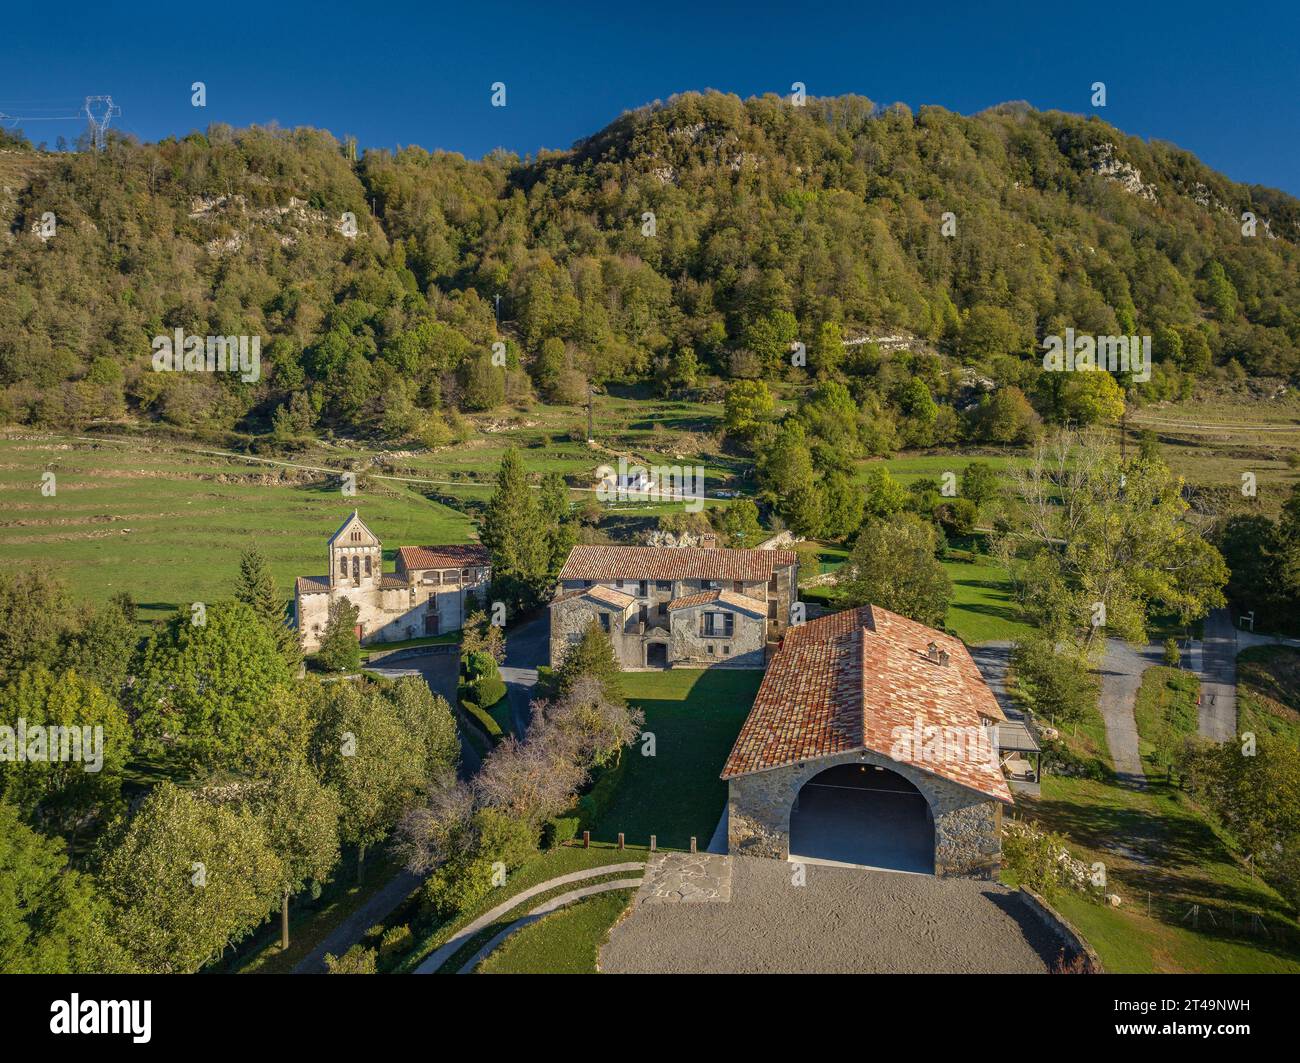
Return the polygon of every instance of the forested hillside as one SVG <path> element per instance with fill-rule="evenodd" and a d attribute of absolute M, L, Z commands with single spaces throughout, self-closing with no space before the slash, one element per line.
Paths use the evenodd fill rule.
<path fill-rule="evenodd" d="M 1129 138 L 1102 121 L 1009 104 L 969 118 L 940 109 L 879 108 L 859 96 L 810 101 L 802 108 L 781 99 L 689 94 L 626 114 L 571 150 L 523 160 L 500 153 L 478 162 L 414 147 L 368 152 L 357 162 L 325 131 L 220 127 L 151 145 L 113 137 L 104 153 L 39 153 L 17 136 L 0 145 L 0 420 L 59 428 L 132 416 L 210 432 L 234 430 L 284 440 L 327 433 L 439 444 L 453 435 L 459 411 L 483 411 L 534 391 L 548 402 L 579 402 L 593 384 L 652 379 L 661 391 L 685 393 L 739 379 L 842 382 L 863 418 L 868 449 L 1027 435 L 1038 418 L 1088 423 L 1113 413 L 1120 388 L 1041 371 L 1040 337 L 1065 332 L 1154 335 L 1156 371 L 1129 401 L 1184 395 L 1196 377 L 1219 372 L 1286 377 L 1300 375 L 1300 201 L 1273 190 L 1234 184 L 1175 147 Z M 230 374 L 152 372 L 150 339 L 179 328 L 191 335 L 260 335 L 264 368 L 255 384 Z M 765 401 L 757 384 L 744 386 L 732 406 Z M 507 371 L 491 365 L 491 344 L 507 340 Z M 808 368 L 790 366 L 793 342 L 807 344 Z M 1244 211 L 1259 218 L 1255 236 L 1242 235 Z M 956 233 L 940 230 L 948 211 Z"/>

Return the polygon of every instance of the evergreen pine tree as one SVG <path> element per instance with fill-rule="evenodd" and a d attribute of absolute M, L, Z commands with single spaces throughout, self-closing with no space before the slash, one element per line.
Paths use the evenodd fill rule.
<path fill-rule="evenodd" d="M 296 667 L 302 658 L 296 633 L 286 623 L 285 602 L 279 596 L 265 557 L 255 547 L 243 552 L 240 561 L 240 574 L 235 586 L 235 599 L 249 606 L 267 626 L 275 639 L 277 648 L 291 667 Z"/>
<path fill-rule="evenodd" d="M 481 540 L 491 554 L 495 594 L 522 608 L 530 608 L 540 602 L 546 588 L 550 556 L 547 530 L 538 500 L 531 488 L 517 451 L 510 449 L 502 459 L 496 490 L 487 505 L 481 527 Z"/>

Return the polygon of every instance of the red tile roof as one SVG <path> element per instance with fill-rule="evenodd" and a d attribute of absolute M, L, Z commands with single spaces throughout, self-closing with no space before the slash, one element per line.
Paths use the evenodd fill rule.
<path fill-rule="evenodd" d="M 560 580 L 610 580 L 614 579 L 655 580 L 707 579 L 751 581 L 768 580 L 776 568 L 797 563 L 797 554 L 788 550 L 747 550 L 614 546 L 581 544 L 574 547 L 559 575 Z"/>
<path fill-rule="evenodd" d="M 399 568 L 409 571 L 430 569 L 456 569 L 466 567 L 480 567 L 489 565 L 489 555 L 486 547 L 478 544 L 401 547 L 397 551 Z"/>
<path fill-rule="evenodd" d="M 765 603 L 729 590 L 713 589 L 674 599 L 668 605 L 669 611 L 717 602 L 764 617 L 767 611 Z"/>
<path fill-rule="evenodd" d="M 864 749 L 929 772 L 1001 801 L 1012 802 L 1003 773 L 987 756 L 961 755 L 951 742 L 947 749 L 931 744 L 935 733 L 924 728 L 962 728 L 952 736 L 975 743 L 983 716 L 996 721 L 1006 718 L 961 641 L 879 607 L 867 606 L 811 621 L 790 630 L 768 668 L 754 704 L 723 770 L 722 779 Z M 949 654 L 948 664 L 932 662 L 926 651 L 931 642 Z M 913 736 L 922 736 L 921 749 L 910 751 Z"/>
<path fill-rule="evenodd" d="M 616 608 L 624 609 L 638 600 L 635 596 L 616 589 L 597 584 L 583 589 L 580 593 Z"/>

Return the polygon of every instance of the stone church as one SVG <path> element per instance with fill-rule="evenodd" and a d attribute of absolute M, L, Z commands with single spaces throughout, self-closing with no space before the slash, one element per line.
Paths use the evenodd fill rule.
<path fill-rule="evenodd" d="M 466 615 L 483 602 L 490 580 L 490 564 L 487 549 L 479 544 L 401 547 L 397 549 L 396 573 L 384 574 L 382 543 L 354 510 L 327 542 L 328 572 L 324 576 L 298 576 L 295 588 L 295 614 L 300 643 L 308 654 L 318 649 L 328 621 L 331 602 L 343 597 L 358 606 L 357 634 L 363 644 L 393 642 L 461 630 Z"/>

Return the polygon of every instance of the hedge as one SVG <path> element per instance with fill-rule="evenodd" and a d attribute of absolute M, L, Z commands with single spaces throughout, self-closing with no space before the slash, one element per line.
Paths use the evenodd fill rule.
<path fill-rule="evenodd" d="M 582 827 L 586 829 L 593 829 L 595 823 L 605 815 L 613 801 L 626 770 L 626 758 L 621 752 L 617 762 L 601 771 L 594 784 L 577 802 L 576 813 Z"/>
<path fill-rule="evenodd" d="M 503 731 L 494 718 L 487 712 L 473 699 L 475 691 L 473 687 L 463 684 L 458 690 L 458 699 L 461 709 L 477 722 L 495 745 L 503 739 Z"/>

